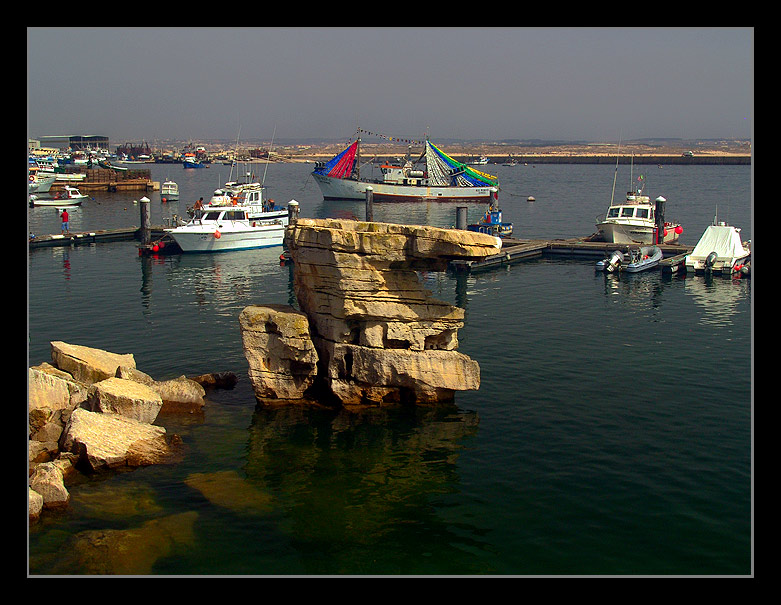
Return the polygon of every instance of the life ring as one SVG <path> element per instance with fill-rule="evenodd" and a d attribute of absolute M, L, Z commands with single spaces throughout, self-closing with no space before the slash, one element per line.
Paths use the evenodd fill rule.
<path fill-rule="evenodd" d="M 34 182 L 35 178 L 34 175 L 30 175 L 29 177 L 29 181 L 32 182 Z"/>

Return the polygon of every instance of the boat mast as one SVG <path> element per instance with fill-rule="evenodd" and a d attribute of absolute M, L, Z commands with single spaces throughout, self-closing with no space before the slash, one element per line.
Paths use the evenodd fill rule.
<path fill-rule="evenodd" d="M 615 169 L 614 176 L 613 186 L 611 196 L 611 206 L 613 205 L 615 188 L 618 168 L 620 153 L 621 138 L 619 140 L 618 149 Z"/>
<path fill-rule="evenodd" d="M 267 157 L 266 166 L 265 166 L 263 178 L 261 182 L 261 187 L 263 187 L 265 182 L 265 179 L 269 161 L 270 161 L 273 147 L 273 143 L 275 136 L 275 134 L 276 126 L 275 126 L 273 131 L 271 143 Z"/>

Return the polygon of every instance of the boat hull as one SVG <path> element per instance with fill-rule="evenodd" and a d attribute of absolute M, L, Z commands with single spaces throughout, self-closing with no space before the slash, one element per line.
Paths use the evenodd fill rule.
<path fill-rule="evenodd" d="M 610 243 L 623 244 L 653 244 L 655 229 L 646 226 L 607 222 L 597 224 L 597 229 L 601 232 L 603 241 Z M 662 243 L 668 244 L 678 242 L 678 235 L 673 227 L 667 229 L 667 233 L 664 237 Z"/>
<path fill-rule="evenodd" d="M 402 185 L 337 178 L 314 173 L 312 174 L 326 200 L 365 200 L 367 187 L 371 187 L 373 200 L 380 202 L 431 201 L 454 202 L 489 202 L 492 198 L 492 188 L 488 186 L 482 187 L 456 187 L 413 185 Z"/>
<path fill-rule="evenodd" d="M 242 250 L 278 246 L 283 245 L 285 229 L 284 225 L 264 225 L 252 227 L 249 223 L 238 225 L 216 227 L 212 225 L 200 227 L 192 226 L 186 226 L 175 229 L 167 230 L 184 252 L 216 252 Z"/>

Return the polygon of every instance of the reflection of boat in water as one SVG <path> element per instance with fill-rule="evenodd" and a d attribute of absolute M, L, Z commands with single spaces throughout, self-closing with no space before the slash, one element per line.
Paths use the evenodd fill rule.
<path fill-rule="evenodd" d="M 232 205 L 223 206 L 207 206 L 201 211 L 196 211 L 195 216 L 183 226 L 165 230 L 177 243 L 184 252 L 215 252 L 279 246 L 283 244 L 285 229 L 289 222 L 288 208 L 264 212 L 255 207 Z M 299 205 L 295 200 L 291 200 L 290 205 Z"/>
<path fill-rule="evenodd" d="M 508 237 L 512 235 L 513 229 L 513 223 L 509 222 L 502 222 L 502 213 L 497 204 L 492 204 L 478 223 L 468 225 L 467 228 L 470 231 L 485 233 L 497 237 Z"/>
<path fill-rule="evenodd" d="M 610 273 L 617 271 L 624 271 L 630 273 L 635 273 L 647 270 L 658 266 L 663 256 L 661 249 L 657 246 L 643 246 L 625 253 L 619 250 L 614 251 L 610 256 L 597 262 L 595 267 L 597 271 L 603 271 Z"/>
<path fill-rule="evenodd" d="M 361 139 L 359 138 L 349 146 L 326 163 L 318 163 L 312 174 L 322 192 L 324 199 L 365 199 L 367 187 L 372 187 L 373 201 L 439 201 L 490 202 L 495 195 L 498 184 L 497 178 L 458 162 L 426 140 L 423 153 L 416 162 L 412 162 L 408 153 L 404 162 L 397 165 L 381 164 L 382 180 L 361 178 L 359 157 Z M 425 168 L 416 168 L 415 163 L 424 160 Z"/>
<path fill-rule="evenodd" d="M 698 273 L 718 273 L 729 275 L 741 270 L 750 260 L 751 251 L 748 242 L 745 247 L 740 237 L 740 229 L 722 222 L 715 223 L 708 226 L 693 250 L 685 259 L 686 270 Z"/>

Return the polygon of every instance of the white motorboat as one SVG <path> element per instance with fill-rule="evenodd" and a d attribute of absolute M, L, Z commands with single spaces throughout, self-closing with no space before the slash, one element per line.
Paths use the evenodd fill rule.
<path fill-rule="evenodd" d="M 166 180 L 161 187 L 161 191 L 160 195 L 162 201 L 177 201 L 179 198 L 179 188 L 177 183 L 170 180 Z"/>
<path fill-rule="evenodd" d="M 356 200 L 366 198 L 367 186 L 372 188 L 373 200 L 378 202 L 419 201 L 493 202 L 499 187 L 497 177 L 479 171 L 453 159 L 427 140 L 420 158 L 425 161 L 425 167 L 417 169 L 408 154 L 404 162 L 380 165 L 382 179 L 366 179 L 360 177 L 360 137 L 326 163 L 318 163 L 312 175 L 322 192 L 324 199 Z"/>
<path fill-rule="evenodd" d="M 31 194 L 35 194 L 48 193 L 55 180 L 55 175 L 43 175 L 31 167 L 30 169 L 28 183 L 28 192 Z"/>
<path fill-rule="evenodd" d="M 708 226 L 692 252 L 685 259 L 685 265 L 687 272 L 702 273 L 720 273 L 728 276 L 739 271 L 750 259 L 750 241 L 744 245 L 740 237 L 740 229 L 722 222 L 715 222 Z"/>
<path fill-rule="evenodd" d="M 80 205 L 84 199 L 90 198 L 89 196 L 80 192 L 77 188 L 65 185 L 63 192 L 57 192 L 52 198 L 40 198 L 36 195 L 29 195 L 29 202 L 31 207 L 36 206 L 65 207 L 70 206 Z"/>
<path fill-rule="evenodd" d="M 626 198 L 623 202 L 610 205 L 604 219 L 595 223 L 598 230 L 597 238 L 601 241 L 623 244 L 643 244 L 672 243 L 676 242 L 683 231 L 682 227 L 679 223 L 665 222 L 664 217 L 664 206 L 666 199 L 660 195 L 654 202 L 640 190 L 627 192 Z"/>
<path fill-rule="evenodd" d="M 289 222 L 288 208 L 283 208 L 265 212 L 255 206 L 231 205 L 208 205 L 202 210 L 195 211 L 193 218 L 183 226 L 165 230 L 174 239 L 184 252 L 217 252 L 278 246 L 283 244 L 285 229 Z M 289 204 L 299 205 L 294 199 Z"/>

